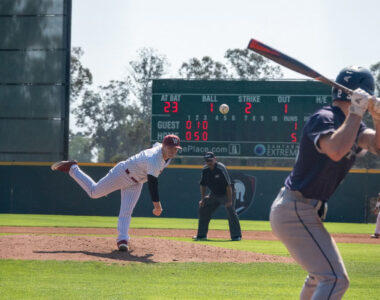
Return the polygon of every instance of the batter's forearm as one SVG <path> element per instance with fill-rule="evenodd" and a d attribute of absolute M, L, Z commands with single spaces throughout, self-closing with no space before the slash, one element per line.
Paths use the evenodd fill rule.
<path fill-rule="evenodd" d="M 356 137 L 356 133 L 358 130 L 360 125 L 361 119 L 358 115 L 353 114 L 349 114 L 344 122 L 334 133 L 329 136 L 321 137 L 319 142 L 322 152 L 329 156 L 332 160 L 337 161 L 341 160 L 350 150 L 355 141 Z"/>

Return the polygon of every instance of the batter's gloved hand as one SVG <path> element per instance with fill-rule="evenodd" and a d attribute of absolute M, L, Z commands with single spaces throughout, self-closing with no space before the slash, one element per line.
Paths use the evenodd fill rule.
<path fill-rule="evenodd" d="M 368 107 L 368 103 L 371 96 L 365 91 L 359 88 L 355 90 L 351 96 L 351 101 L 350 112 L 359 116 L 362 117 L 366 111 Z"/>
<path fill-rule="evenodd" d="M 375 121 L 379 121 L 380 123 L 380 99 L 374 98 L 373 96 L 372 101 L 369 102 L 368 106 L 368 110 L 372 117 Z"/>

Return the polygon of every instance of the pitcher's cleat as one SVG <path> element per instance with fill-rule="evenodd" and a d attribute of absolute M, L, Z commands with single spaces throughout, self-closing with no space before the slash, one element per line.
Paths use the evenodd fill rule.
<path fill-rule="evenodd" d="M 118 241 L 117 244 L 118 250 L 124 252 L 128 250 L 129 249 L 128 244 L 129 243 L 125 240 L 120 240 L 122 241 Z"/>

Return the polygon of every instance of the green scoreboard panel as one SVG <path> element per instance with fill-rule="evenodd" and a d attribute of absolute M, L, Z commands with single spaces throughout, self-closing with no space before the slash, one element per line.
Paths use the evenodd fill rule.
<path fill-rule="evenodd" d="M 152 91 L 152 125 L 151 138 L 152 142 L 161 141 L 166 134 L 175 134 L 180 137 L 183 150 L 178 154 L 184 156 L 200 156 L 209 151 L 213 151 L 217 156 L 236 157 L 279 158 L 294 158 L 297 153 L 303 125 L 310 115 L 320 107 L 331 104 L 331 88 L 321 83 L 313 81 L 227 81 L 173 80 L 154 80 Z M 220 104 L 228 104 L 229 112 L 224 115 L 219 112 Z"/>

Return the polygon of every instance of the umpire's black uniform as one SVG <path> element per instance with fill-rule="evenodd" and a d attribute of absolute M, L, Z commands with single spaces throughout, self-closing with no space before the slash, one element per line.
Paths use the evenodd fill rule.
<path fill-rule="evenodd" d="M 199 239 L 203 239 L 207 238 L 208 228 L 212 213 L 221 205 L 223 204 L 228 214 L 228 218 L 230 231 L 231 239 L 236 241 L 241 240 L 241 232 L 240 223 L 235 208 L 235 196 L 233 191 L 230 177 L 226 168 L 222 163 L 216 161 L 214 154 L 212 152 L 208 152 L 205 156 L 206 164 L 203 169 L 200 182 L 201 194 L 202 197 L 199 208 L 199 217 L 198 232 L 196 238 Z M 205 195 L 206 187 L 209 187 L 210 192 L 207 196 Z M 229 201 L 232 201 L 232 205 L 226 206 Z"/>

